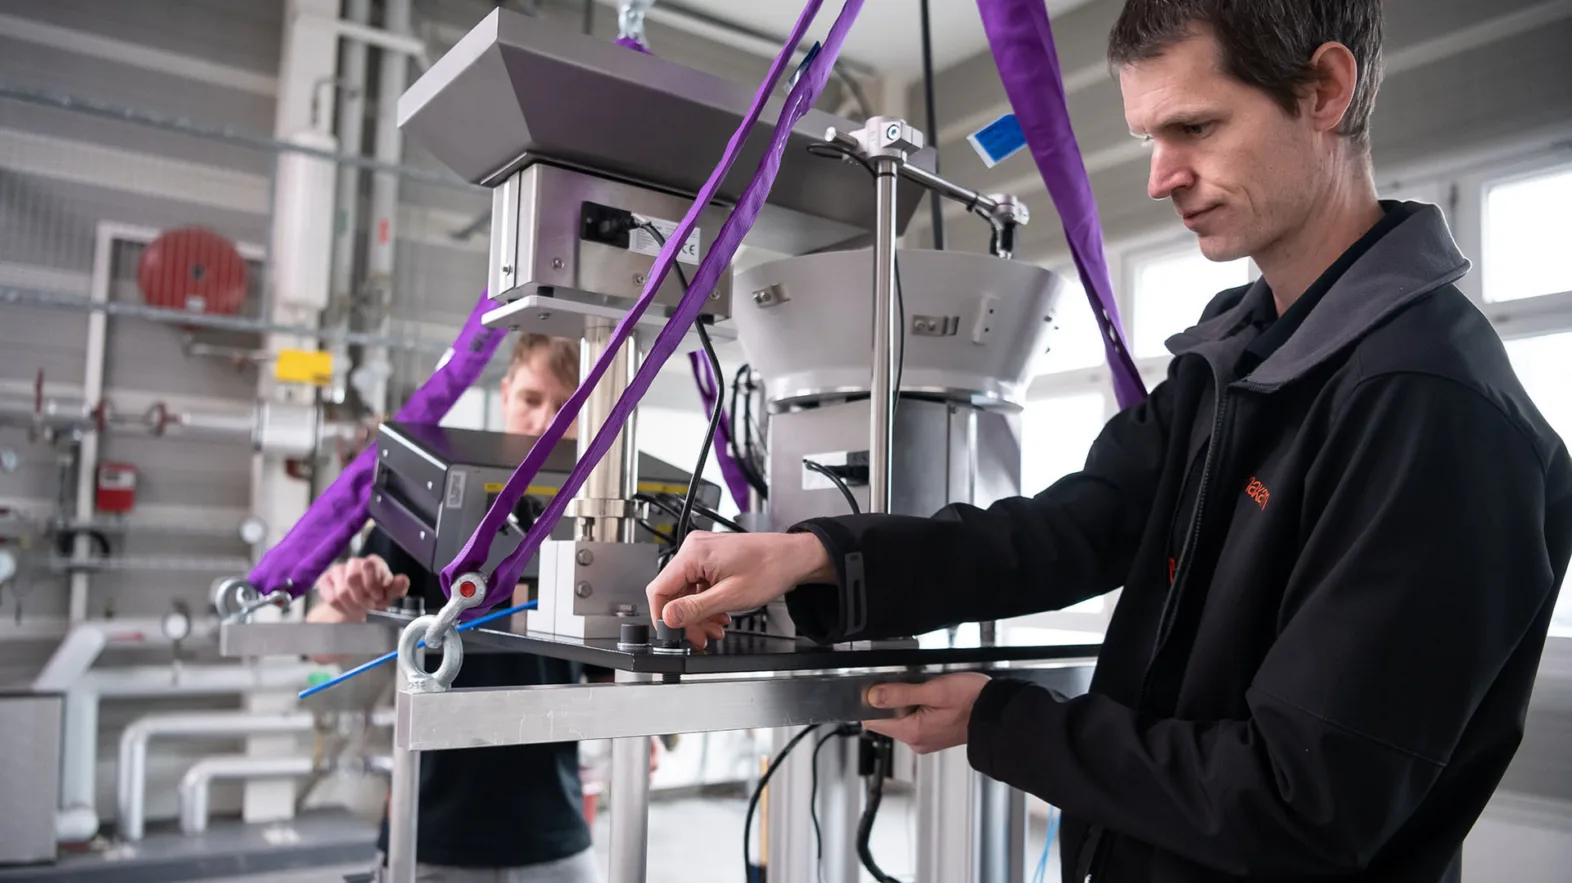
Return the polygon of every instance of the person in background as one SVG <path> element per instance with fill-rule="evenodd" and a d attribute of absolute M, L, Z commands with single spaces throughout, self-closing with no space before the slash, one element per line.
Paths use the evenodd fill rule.
<path fill-rule="evenodd" d="M 421 757 L 417 846 L 418 880 L 427 883 L 592 883 L 601 879 L 592 855 L 577 742 L 431 751 Z M 429 611 L 445 603 L 437 575 L 424 568 L 380 529 L 373 529 L 356 557 L 334 565 L 318 580 L 317 601 L 306 618 L 313 622 L 357 622 L 410 591 L 421 594 Z M 530 334 L 519 338 L 500 386 L 504 432 L 540 436 L 579 383 L 579 347 L 575 341 Z M 468 654 L 453 686 L 457 688 L 575 683 L 582 679 L 609 680 L 609 672 L 528 653 Z M 387 828 L 384 820 L 378 848 L 387 853 Z"/>

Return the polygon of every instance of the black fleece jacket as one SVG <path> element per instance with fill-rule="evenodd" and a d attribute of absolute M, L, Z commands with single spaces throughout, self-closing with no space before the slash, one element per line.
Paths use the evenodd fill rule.
<path fill-rule="evenodd" d="M 953 505 L 931 517 L 861 516 L 805 522 L 828 548 L 842 585 L 799 587 L 787 599 L 799 630 L 824 640 L 871 639 L 1056 609 L 1123 587 L 1088 693 L 1071 699 L 1000 677 L 982 691 L 970 719 L 969 756 L 975 769 L 1062 807 L 1065 881 L 1336 880 L 1429 883 L 1457 878 L 1461 846 L 1520 742 L 1526 710 L 1556 596 L 1572 554 L 1572 458 L 1523 391 L 1490 324 L 1452 284 L 1468 270 L 1436 207 L 1391 203 L 1403 216 L 1332 284 L 1296 330 L 1259 364 L 1241 357 L 1261 332 L 1257 317 L 1271 294 L 1263 282 L 1219 294 L 1198 325 L 1172 339 L 1169 375 L 1147 400 L 1109 421 L 1083 467 L 1033 498 L 1004 499 L 988 508 Z M 1185 537 L 1172 569 L 1173 536 Z"/>

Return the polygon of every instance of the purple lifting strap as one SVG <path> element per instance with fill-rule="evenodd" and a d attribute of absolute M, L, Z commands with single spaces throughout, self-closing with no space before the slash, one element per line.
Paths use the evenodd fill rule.
<path fill-rule="evenodd" d="M 295 598 L 306 592 L 366 521 L 368 493 L 376 471 L 376 446 L 368 447 L 347 467 L 276 546 L 267 551 L 249 575 L 249 582 L 264 592 L 285 587 Z M 483 291 L 448 354 L 433 374 L 398 412 L 397 421 L 434 424 L 444 418 L 459 396 L 478 379 L 506 333 L 482 326 L 481 318 L 492 306 Z"/>
<path fill-rule="evenodd" d="M 581 458 L 518 547 L 500 563 L 489 581 L 485 603 L 466 612 L 467 618 L 510 597 L 522 569 L 554 527 L 568 503 L 607 450 L 639 400 L 702 309 L 711 290 L 755 220 L 774 181 L 790 130 L 815 101 L 864 0 L 847 0 L 818 57 L 790 91 L 756 175 L 721 228 L 669 322 L 652 344 L 648 355 Z M 644 293 L 618 324 L 602 358 L 598 360 L 503 489 L 458 558 L 442 571 L 442 587 L 448 593 L 454 576 L 481 568 L 498 529 L 588 396 L 670 272 L 678 243 L 686 242 L 703 208 L 710 203 L 720 183 L 729 171 L 823 0 L 810 0 L 772 66 L 716 168 L 676 230 L 669 237 L 649 275 Z"/>
<path fill-rule="evenodd" d="M 1121 409 L 1144 400 L 1146 391 L 1124 339 L 1104 252 L 1101 226 L 1091 186 L 1070 121 L 1063 82 L 1045 4 L 1040 0 L 978 0 L 979 9 L 1004 88 L 1047 188 L 1060 215 L 1077 269 L 1104 339 L 1105 352 Z"/>
<path fill-rule="evenodd" d="M 714 455 L 728 489 L 739 510 L 747 512 L 750 486 L 739 465 L 731 455 L 733 437 L 728 414 L 722 409 L 713 448 Z M 723 394 L 706 355 L 699 351 L 690 351 L 689 356 L 690 365 L 707 416 L 712 413 L 717 401 L 723 401 Z"/>

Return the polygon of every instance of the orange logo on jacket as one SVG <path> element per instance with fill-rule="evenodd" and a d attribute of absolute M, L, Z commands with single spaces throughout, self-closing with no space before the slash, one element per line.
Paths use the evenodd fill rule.
<path fill-rule="evenodd" d="M 1266 508 L 1270 498 L 1270 493 L 1268 489 L 1259 479 L 1252 477 L 1247 485 L 1246 494 L 1263 510 Z"/>

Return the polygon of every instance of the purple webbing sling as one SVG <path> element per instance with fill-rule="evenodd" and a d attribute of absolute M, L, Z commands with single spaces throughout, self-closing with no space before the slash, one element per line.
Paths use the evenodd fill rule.
<path fill-rule="evenodd" d="M 732 455 L 732 431 L 728 414 L 722 410 L 713 447 L 713 452 L 725 483 L 739 511 L 747 512 L 750 486 L 740 466 Z M 718 401 L 723 401 L 723 393 L 707 357 L 702 351 L 689 351 L 690 365 L 706 414 L 711 414 Z"/>
<path fill-rule="evenodd" d="M 757 173 L 721 228 L 669 322 L 652 344 L 650 352 L 578 463 L 517 548 L 499 564 L 489 580 L 485 602 L 465 613 L 466 619 L 510 597 L 522 569 L 554 527 L 568 503 L 606 451 L 635 406 L 701 310 L 711 290 L 755 220 L 774 181 L 790 130 L 818 97 L 863 0 L 846 1 L 819 54 L 790 92 Z M 776 57 L 748 112 L 734 134 L 718 166 L 675 231 L 669 235 L 647 279 L 645 291 L 615 328 L 606 350 L 507 483 L 458 557 L 442 573 L 442 589 L 449 594 L 454 576 L 482 568 L 498 528 L 565 431 L 671 270 L 677 244 L 686 242 L 703 208 L 708 205 L 739 153 L 822 1 L 809 0 L 780 54 Z"/>
<path fill-rule="evenodd" d="M 247 579 L 264 593 L 284 587 L 295 598 L 306 592 L 366 521 L 368 493 L 375 475 L 376 448 L 374 444 L 361 453 L 314 503 L 279 543 L 264 554 Z M 483 291 L 444 361 L 398 412 L 397 421 L 433 424 L 443 419 L 462 393 L 474 383 L 489 362 L 506 333 L 482 326 L 481 317 L 493 306 Z"/>
<path fill-rule="evenodd" d="M 1064 87 L 1047 11 L 1042 0 L 977 0 L 995 62 L 1012 107 L 1045 184 L 1060 215 L 1075 264 L 1102 335 L 1118 403 L 1122 409 L 1142 401 L 1147 393 L 1125 342 L 1104 253 L 1102 231 L 1095 201 L 1069 116 Z"/>

